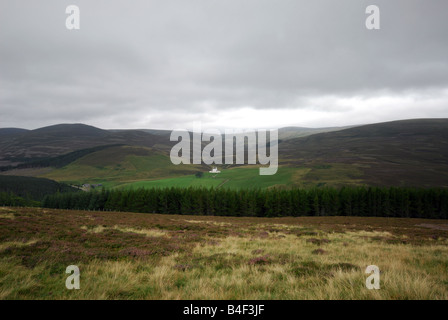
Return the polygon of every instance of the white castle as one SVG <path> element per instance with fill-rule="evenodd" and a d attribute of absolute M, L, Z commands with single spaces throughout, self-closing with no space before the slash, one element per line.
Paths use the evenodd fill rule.
<path fill-rule="evenodd" d="M 217 167 L 212 167 L 214 168 L 210 171 L 208 172 L 213 173 L 219 173 L 222 171 L 218 171 Z"/>

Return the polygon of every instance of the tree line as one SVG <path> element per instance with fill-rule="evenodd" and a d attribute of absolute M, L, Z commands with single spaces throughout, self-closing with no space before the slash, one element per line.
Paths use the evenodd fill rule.
<path fill-rule="evenodd" d="M 439 188 L 369 187 L 320 188 L 308 189 L 265 189 L 243 190 L 195 188 L 181 188 L 174 187 L 165 189 L 105 190 L 88 192 L 60 193 L 46 196 L 42 202 L 42 207 L 64 209 L 121 211 L 168 214 L 268 217 L 295 216 L 363 216 L 386 217 L 438 218 L 443 219 L 448 218 L 448 190 Z"/>
<path fill-rule="evenodd" d="M 4 206 L 25 207 L 38 207 L 42 204 L 41 203 L 28 198 L 21 197 L 11 192 L 0 192 L 0 206 Z"/>
<path fill-rule="evenodd" d="M 36 201 L 41 201 L 45 196 L 49 194 L 69 192 L 75 192 L 79 190 L 68 185 L 54 181 L 49 179 L 32 177 L 0 175 L 0 192 L 4 193 L 5 198 L 8 194 L 12 197 L 15 196 Z"/>

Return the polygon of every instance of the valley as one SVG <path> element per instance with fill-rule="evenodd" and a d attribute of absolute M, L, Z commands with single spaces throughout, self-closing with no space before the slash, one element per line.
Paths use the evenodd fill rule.
<path fill-rule="evenodd" d="M 24 130 L 0 129 L 0 150 L 3 175 L 21 175 L 41 177 L 75 185 L 100 183 L 108 187 L 151 187 L 194 186 L 240 188 L 300 187 L 383 186 L 448 187 L 448 119 L 415 119 L 338 129 L 334 128 L 327 132 L 289 128 L 279 129 L 279 172 L 270 179 L 258 175 L 259 165 L 220 165 L 222 173 L 212 177 L 207 174 L 212 166 L 203 164 L 173 165 L 168 155 L 175 142 L 169 141 L 169 131 L 141 130 L 104 130 L 82 125 L 61 125 L 29 131 Z M 201 179 L 194 175 L 203 171 L 204 175 Z"/>

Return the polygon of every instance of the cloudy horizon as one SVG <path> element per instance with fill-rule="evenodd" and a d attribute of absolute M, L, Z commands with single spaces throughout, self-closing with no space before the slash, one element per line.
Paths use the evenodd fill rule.
<path fill-rule="evenodd" d="M 73 0 L 14 1 L 0 0 L 0 127 L 16 127 L 32 129 L 60 123 L 83 123 L 105 129 L 163 129 L 190 128 L 193 122 L 202 122 L 203 127 L 251 129 L 294 126 L 305 127 L 327 127 L 355 125 L 413 118 L 448 118 L 448 2 L 444 0 L 338 0 L 225 0 L 163 0 L 145 1 L 103 0 L 99 1 Z M 377 5 L 381 11 L 381 30 L 367 30 L 365 8 L 371 4 Z M 80 8 L 81 30 L 66 30 L 67 5 L 76 5 Z"/>

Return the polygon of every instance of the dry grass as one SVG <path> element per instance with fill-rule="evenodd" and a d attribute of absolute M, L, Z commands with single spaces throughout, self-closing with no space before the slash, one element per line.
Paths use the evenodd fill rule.
<path fill-rule="evenodd" d="M 183 220 L 186 222 L 191 223 L 204 224 L 209 224 L 217 226 L 223 226 L 228 227 L 232 226 L 232 224 L 227 222 L 208 221 L 203 220 Z"/>
<path fill-rule="evenodd" d="M 81 226 L 81 230 L 85 230 L 89 233 L 101 233 L 108 229 L 111 230 L 117 230 L 126 233 L 132 233 L 144 235 L 148 237 L 163 237 L 168 235 L 166 231 L 155 229 L 139 229 L 128 227 L 122 227 L 118 226 L 108 227 L 102 225 L 98 225 L 98 226 L 89 227 L 85 226 Z"/>
<path fill-rule="evenodd" d="M 419 227 L 426 220 L 334 217 L 269 219 L 174 216 L 129 213 L 65 211 L 32 209 L 17 209 L 15 219 L 0 219 L 0 299 L 410 299 L 448 299 L 448 243 L 446 230 Z M 79 265 L 81 272 L 81 290 L 66 290 L 65 285 L 65 267 L 71 264 Z M 377 265 L 381 271 L 381 290 L 368 290 L 365 286 L 366 277 L 365 270 L 368 265 Z M 430 224 L 444 226 L 446 221 L 431 220 Z"/>
<path fill-rule="evenodd" d="M 6 249 L 14 247 L 18 247 L 29 246 L 34 244 L 38 242 L 38 240 L 30 240 L 26 242 L 12 241 L 8 242 L 4 242 L 0 243 L 0 251 L 6 250 Z"/>
<path fill-rule="evenodd" d="M 154 229 L 139 229 L 128 227 L 124 227 L 114 226 L 114 229 L 119 231 L 124 232 L 139 234 L 144 235 L 148 237 L 161 237 L 168 236 L 168 233 L 162 230 Z"/>
<path fill-rule="evenodd" d="M 0 219 L 13 219 L 15 218 L 14 213 L 1 213 L 0 215 Z"/>
<path fill-rule="evenodd" d="M 14 219 L 15 217 L 15 211 L 12 210 L 6 207 L 0 207 L 0 219 Z"/>

